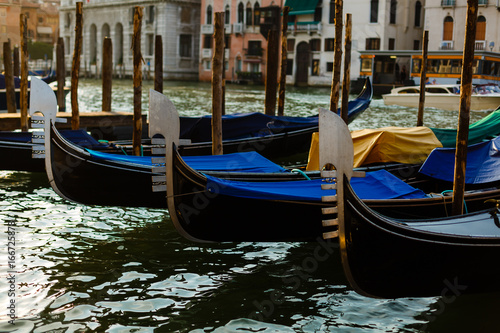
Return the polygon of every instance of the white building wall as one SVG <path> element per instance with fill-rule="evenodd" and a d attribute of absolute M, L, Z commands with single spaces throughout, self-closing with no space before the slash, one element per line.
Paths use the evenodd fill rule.
<path fill-rule="evenodd" d="M 200 0 L 164 0 L 160 1 L 102 0 L 90 0 L 83 5 L 83 41 L 81 61 L 81 75 L 89 74 L 93 75 L 101 72 L 103 36 L 102 29 L 104 24 L 108 24 L 113 45 L 113 65 L 115 74 L 129 76 L 133 75 L 133 51 L 131 47 L 133 32 L 133 23 L 132 8 L 137 5 L 143 7 L 143 15 L 141 31 L 141 50 L 145 63 L 143 67 L 143 74 L 147 75 L 148 69 L 153 76 L 154 66 L 154 45 L 151 51 L 150 41 L 154 44 L 156 35 L 161 35 L 163 44 L 163 62 L 164 78 L 170 79 L 197 80 L 198 76 L 199 40 Z M 66 68 L 71 71 L 75 35 L 74 31 L 75 23 L 76 2 L 72 0 L 62 0 L 60 10 L 60 34 L 64 39 L 66 48 L 72 48 L 66 51 Z M 180 58 L 179 50 L 180 34 L 187 34 L 192 36 L 191 44 L 191 57 Z M 117 23 L 123 26 L 122 65 L 118 63 L 119 42 L 116 31 Z M 154 21 L 148 23 L 148 6 L 155 6 Z M 90 28 L 93 23 L 97 28 L 97 40 L 93 41 L 90 37 Z M 94 66 L 91 53 L 93 42 L 97 50 L 97 60 Z M 189 13 L 189 21 L 181 22 L 183 9 Z M 69 25 L 66 18 L 69 12 L 70 20 Z M 147 37 L 152 34 L 152 40 Z"/>

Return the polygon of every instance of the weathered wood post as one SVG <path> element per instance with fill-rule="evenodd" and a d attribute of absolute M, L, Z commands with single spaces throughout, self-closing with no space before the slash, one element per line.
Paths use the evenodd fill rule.
<path fill-rule="evenodd" d="M 77 96 L 80 64 L 82 45 L 83 19 L 83 2 L 76 2 L 75 29 L 75 41 L 71 75 L 72 73 L 71 84 L 71 100 L 72 114 L 71 125 L 72 129 L 79 129 L 80 124 L 78 102 L 78 94 Z"/>
<path fill-rule="evenodd" d="M 267 61 L 266 71 L 265 98 L 265 115 L 275 115 L 276 111 L 276 106 L 278 74 L 279 43 L 279 30 L 275 28 L 271 28 L 268 33 Z"/>
<path fill-rule="evenodd" d="M 159 91 L 157 92 L 163 93 L 163 49 L 162 36 L 160 35 L 156 35 L 155 40 L 155 65 L 154 69 L 155 71 L 154 86 L 154 90 Z"/>
<path fill-rule="evenodd" d="M 344 46 L 344 71 L 342 87 L 341 112 L 341 117 L 348 125 L 348 108 L 350 85 L 350 67 L 351 61 L 352 27 L 352 14 L 348 13 L 346 16 L 346 20 L 345 24 L 346 26 Z"/>
<path fill-rule="evenodd" d="M 20 75 L 20 60 L 19 47 L 15 46 L 13 50 L 13 74 L 15 77 L 19 77 Z"/>
<path fill-rule="evenodd" d="M 28 56 L 28 17 L 24 14 L 19 15 L 19 30 L 21 34 L 21 81 L 19 89 L 19 104 L 21 115 L 21 131 L 28 131 Z"/>
<path fill-rule="evenodd" d="M 458 125 L 455 162 L 455 168 L 453 192 L 452 215 L 459 215 L 463 213 L 463 206 L 465 183 L 465 176 L 467 157 L 468 134 L 470 118 L 470 106 L 472 90 L 472 67 L 474 59 L 474 54 L 477 14 L 478 4 L 478 0 L 467 0 L 467 8 L 466 23 L 461 82 L 459 117 Z"/>
<path fill-rule="evenodd" d="M 420 88 L 419 101 L 417 121 L 417 126 L 423 126 L 423 120 L 425 101 L 425 93 L 427 65 L 427 56 L 429 37 L 429 33 L 426 29 L 423 34 L 422 60 L 420 74 L 421 79 L 420 80 Z"/>
<path fill-rule="evenodd" d="M 281 59 L 280 78 L 279 82 L 278 103 L 278 116 L 284 116 L 285 89 L 286 85 L 287 59 L 287 38 L 288 16 L 290 8 L 287 6 L 283 8 L 282 22 L 281 39 Z"/>
<path fill-rule="evenodd" d="M 222 91 L 224 47 L 224 12 L 217 12 L 214 16 L 214 51 L 212 59 L 212 155 L 219 155 L 223 154 L 222 133 Z"/>
<path fill-rule="evenodd" d="M 27 131 L 29 127 L 28 120 L 28 56 L 28 29 L 27 16 L 24 14 L 20 14 L 20 19 L 21 49 L 21 65 L 20 80 L 20 113 L 21 131 Z"/>
<path fill-rule="evenodd" d="M 111 111 L 112 93 L 112 70 L 113 66 L 112 61 L 113 52 L 112 41 L 110 37 L 105 37 L 103 43 L 103 49 L 102 72 L 102 95 L 103 93 L 102 102 L 102 111 Z"/>
<path fill-rule="evenodd" d="M 134 108 L 133 121 L 133 149 L 134 155 L 141 156 L 142 123 L 142 66 L 143 60 L 141 50 L 141 31 L 143 12 L 143 8 L 136 5 L 134 13 L 134 19 L 133 50 L 133 90 L 134 94 L 133 99 Z"/>
<path fill-rule="evenodd" d="M 66 107 L 65 94 L 64 90 L 65 86 L 65 78 L 66 74 L 65 63 L 65 52 L 64 39 L 59 36 L 56 48 L 56 67 L 57 91 L 58 110 L 62 112 L 65 111 Z"/>
<path fill-rule="evenodd" d="M 343 10 L 343 0 L 335 0 L 335 46 L 334 57 L 333 72 L 331 89 L 330 104 L 330 111 L 337 112 L 340 93 L 340 79 L 341 69 L 342 47 L 342 32 L 343 24 L 342 20 Z"/>
<path fill-rule="evenodd" d="M 14 78 L 13 73 L 12 54 L 10 46 L 10 41 L 3 43 L 3 55 L 5 74 L 5 85 L 6 91 L 7 107 L 8 113 L 17 113 L 16 99 Z"/>

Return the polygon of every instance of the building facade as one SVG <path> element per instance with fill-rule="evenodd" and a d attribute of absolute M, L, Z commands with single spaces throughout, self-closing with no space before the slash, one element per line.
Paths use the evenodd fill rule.
<path fill-rule="evenodd" d="M 351 62 L 350 66 L 351 79 L 356 79 L 362 76 L 361 69 L 361 52 L 367 50 L 416 50 L 421 49 L 424 23 L 424 2 L 419 0 L 350 0 L 344 1 L 343 16 L 344 25 L 346 13 L 352 13 L 352 35 Z M 290 7 L 288 30 L 288 56 L 289 60 L 287 82 L 296 84 L 319 85 L 330 85 L 332 77 L 335 39 L 335 0 L 316 0 L 304 2 L 297 0 L 286 0 L 285 5 Z M 396 80 L 401 80 L 401 72 L 409 69 L 410 61 L 407 59 L 386 69 Z M 344 27 L 343 38 L 345 33 Z"/>
<path fill-rule="evenodd" d="M 23 14 L 27 16 L 27 32 L 28 40 L 35 42 L 41 42 L 53 45 L 57 40 L 59 32 L 59 14 L 58 10 L 59 4 L 59 0 L 48 0 L 44 1 L 26 0 L 0 0 L 0 42 L 3 46 L 3 42 L 11 41 L 11 47 L 19 46 L 21 38 L 20 33 L 20 15 Z"/>
<path fill-rule="evenodd" d="M 214 13 L 224 12 L 225 42 L 225 78 L 233 82 L 240 82 L 263 83 L 266 77 L 267 49 L 267 40 L 260 32 L 260 8 L 277 4 L 273 0 L 201 0 L 201 34 L 199 76 L 199 81 L 210 81 L 212 77 L 212 70 L 211 65 L 213 50 Z"/>
<path fill-rule="evenodd" d="M 143 16 L 141 30 L 141 50 L 144 61 L 143 73 L 147 75 L 154 71 L 155 40 L 157 35 L 161 35 L 163 46 L 163 75 L 164 79 L 181 80 L 198 80 L 200 13 L 200 0 L 164 0 L 158 1 L 152 0 L 146 1 L 118 0 L 87 0 L 83 6 L 83 40 L 81 62 L 81 69 L 87 73 L 99 75 L 101 71 L 103 42 L 106 37 L 111 38 L 113 47 L 113 72 L 120 76 L 133 76 L 133 51 L 131 46 L 133 34 L 133 18 L 135 6 L 143 6 Z M 75 20 L 76 0 L 62 0 L 60 10 L 60 35 L 64 38 L 67 66 L 70 70 L 75 40 Z"/>

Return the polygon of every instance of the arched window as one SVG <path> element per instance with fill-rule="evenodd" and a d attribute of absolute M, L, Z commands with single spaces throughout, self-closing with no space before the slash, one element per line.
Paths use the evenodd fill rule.
<path fill-rule="evenodd" d="M 370 3 L 371 7 L 370 8 L 370 22 L 373 23 L 377 23 L 378 21 L 378 14 L 379 0 L 371 0 Z"/>
<path fill-rule="evenodd" d="M 414 23 L 415 27 L 420 27 L 421 25 L 421 17 L 422 5 L 420 1 L 417 1 L 415 4 L 415 10 Z"/>
<path fill-rule="evenodd" d="M 475 39 L 478 41 L 483 41 L 485 40 L 486 30 L 486 19 L 485 17 L 481 15 L 482 16 L 478 16 L 477 20 L 476 31 L 476 35 Z"/>
<path fill-rule="evenodd" d="M 453 39 L 453 18 L 449 16 L 447 16 L 446 18 L 445 16 L 443 27 L 443 40 L 446 41 L 452 41 Z"/>
<path fill-rule="evenodd" d="M 247 26 L 251 26 L 253 21 L 252 8 L 250 3 L 247 3 L 246 12 L 246 24 Z"/>
<path fill-rule="evenodd" d="M 390 24 L 396 24 L 397 5 L 397 0 L 391 0 L 390 3 Z"/>
<path fill-rule="evenodd" d="M 224 21 L 225 19 L 225 24 L 230 24 L 230 6 L 228 5 L 226 5 L 225 10 L 225 17 Z"/>
<path fill-rule="evenodd" d="M 238 23 L 243 23 L 244 21 L 244 7 L 243 3 L 240 2 L 238 6 Z"/>
<path fill-rule="evenodd" d="M 213 16 L 212 7 L 210 4 L 207 8 L 206 13 L 206 24 L 212 24 L 212 18 Z"/>
<path fill-rule="evenodd" d="M 254 5 L 254 17 L 253 21 L 254 25 L 260 25 L 260 6 L 258 2 L 257 1 Z"/>

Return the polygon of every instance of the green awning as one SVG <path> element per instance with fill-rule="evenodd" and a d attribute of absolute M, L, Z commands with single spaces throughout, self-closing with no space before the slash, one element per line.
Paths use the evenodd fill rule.
<path fill-rule="evenodd" d="M 290 7 L 289 15 L 295 15 L 314 14 L 318 3 L 318 0 L 286 0 L 284 5 Z"/>

